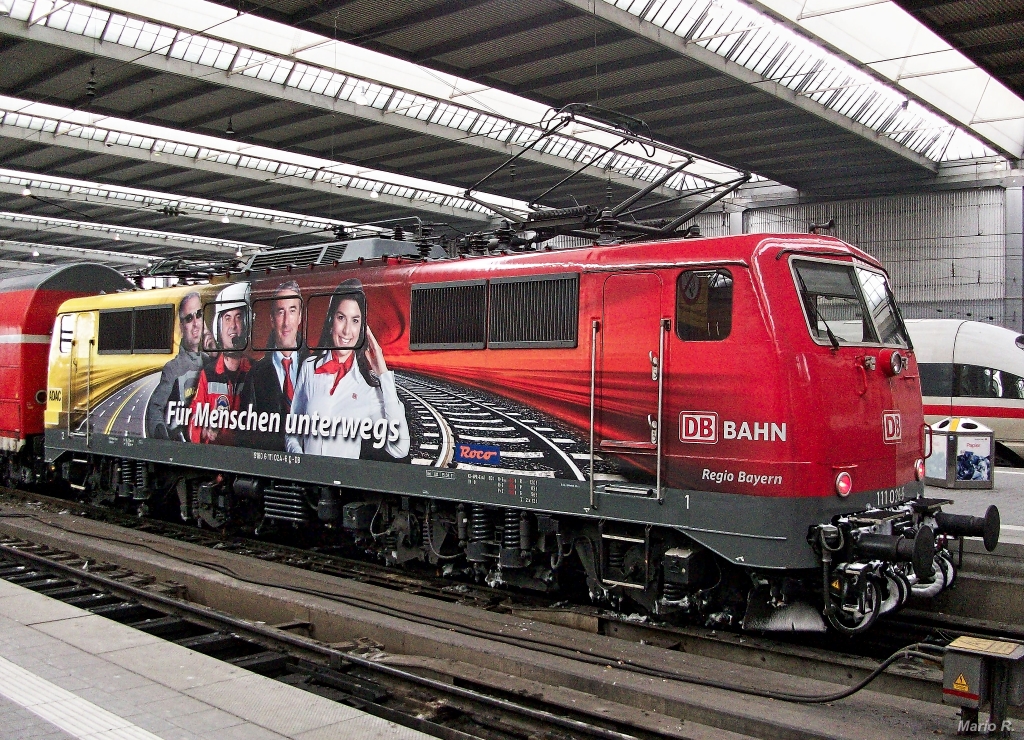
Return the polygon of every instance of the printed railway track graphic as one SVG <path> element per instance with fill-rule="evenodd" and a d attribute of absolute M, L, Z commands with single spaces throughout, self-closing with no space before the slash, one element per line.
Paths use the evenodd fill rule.
<path fill-rule="evenodd" d="M 398 392 L 405 406 L 412 442 L 412 464 L 529 476 L 585 480 L 589 470 L 589 443 L 580 434 L 559 421 L 532 408 L 490 393 L 419 375 L 398 371 L 395 376 Z M 495 446 L 500 449 L 500 464 L 490 465 L 461 462 L 455 459 L 456 446 L 460 443 Z M 599 455 L 595 453 L 595 467 L 599 480 L 622 480 L 617 470 Z"/>

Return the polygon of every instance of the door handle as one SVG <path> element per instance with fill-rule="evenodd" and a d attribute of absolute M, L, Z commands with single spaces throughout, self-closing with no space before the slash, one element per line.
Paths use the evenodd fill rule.
<path fill-rule="evenodd" d="M 653 381 L 657 381 L 659 376 L 659 371 L 660 361 L 659 357 L 655 355 L 653 351 L 649 351 L 649 359 L 652 367 L 651 372 L 651 377 Z"/>
<path fill-rule="evenodd" d="M 647 414 L 647 421 L 650 428 L 650 434 L 651 444 L 657 444 L 658 438 L 658 422 L 651 414 Z"/>

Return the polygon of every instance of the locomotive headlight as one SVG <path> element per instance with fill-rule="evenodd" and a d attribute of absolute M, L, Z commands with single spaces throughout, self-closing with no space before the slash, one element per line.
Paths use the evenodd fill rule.
<path fill-rule="evenodd" d="M 841 471 L 836 477 L 835 482 L 835 489 L 837 494 L 841 497 L 847 497 L 852 490 L 853 484 L 851 474 L 845 471 Z"/>
<path fill-rule="evenodd" d="M 915 477 L 917 481 L 922 481 L 925 477 L 925 471 L 926 473 L 925 463 L 923 459 L 917 459 L 914 465 L 915 473 Z"/>
<path fill-rule="evenodd" d="M 907 362 L 906 358 L 899 350 L 889 349 L 881 352 L 879 356 L 879 363 L 884 373 L 888 376 L 894 376 L 898 375 L 905 369 Z"/>

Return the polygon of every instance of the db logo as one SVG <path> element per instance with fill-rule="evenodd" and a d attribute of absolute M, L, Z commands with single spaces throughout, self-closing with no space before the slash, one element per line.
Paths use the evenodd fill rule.
<path fill-rule="evenodd" d="M 718 414 L 714 412 L 699 412 L 685 411 L 680 413 L 680 438 L 681 442 L 708 444 L 718 443 Z"/>
<path fill-rule="evenodd" d="M 883 441 L 886 443 L 896 443 L 901 441 L 902 435 L 901 414 L 897 411 L 885 411 L 882 416 L 883 428 Z"/>

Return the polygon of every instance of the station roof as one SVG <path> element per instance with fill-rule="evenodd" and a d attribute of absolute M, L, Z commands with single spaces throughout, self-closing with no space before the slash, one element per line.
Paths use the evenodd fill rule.
<path fill-rule="evenodd" d="M 1019 96 L 1024 98 L 1024 3 L 1019 0 L 896 0 L 897 4 Z"/>
<path fill-rule="evenodd" d="M 43 240 L 67 248 L 123 248 L 109 237 L 144 257 L 243 253 L 297 232 L 320 238 L 342 224 L 406 217 L 446 223 L 461 231 L 481 229 L 495 214 L 462 192 L 538 135 L 556 108 L 585 101 L 645 120 L 664 148 L 603 150 L 609 139 L 580 124 L 552 137 L 482 188 L 480 198 L 512 209 L 579 168 L 583 176 L 542 203 L 556 207 L 621 199 L 663 175 L 680 160 L 674 146 L 702 156 L 656 191 L 670 197 L 749 169 L 760 187 L 779 183 L 811 196 L 840 197 L 904 190 L 935 181 L 944 161 L 1019 155 L 1024 142 L 1024 117 L 1014 118 L 1021 98 L 970 78 L 980 97 L 971 111 L 952 108 L 936 94 L 954 89 L 933 62 L 949 55 L 886 39 L 850 42 L 827 28 L 853 12 L 893 11 L 937 38 L 892 2 L 835 0 L 433 0 L 244 0 L 0 0 L 0 162 L 11 169 L 9 183 L 0 170 L 0 237 L 21 245 Z M 39 181 L 23 197 L 21 179 L 50 177 L 46 196 Z M 893 73 L 894 58 L 919 66 L 914 74 Z M 902 5 L 936 6 L 958 3 L 900 0 Z M 59 178 L 79 182 L 79 190 L 54 184 Z M 1010 111 L 1007 120 L 996 120 L 990 109 Z M 180 199 L 177 216 L 162 212 Z"/>

